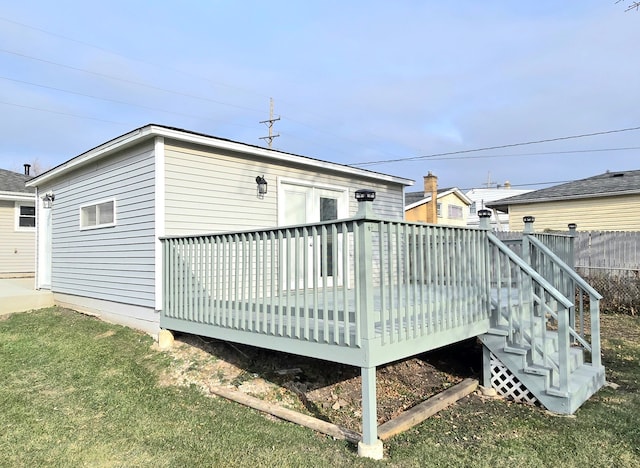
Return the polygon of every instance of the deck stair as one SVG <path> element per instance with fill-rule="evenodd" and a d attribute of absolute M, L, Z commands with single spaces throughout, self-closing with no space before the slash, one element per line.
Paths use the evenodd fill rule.
<path fill-rule="evenodd" d="M 480 337 L 482 342 L 493 354 L 544 407 L 553 412 L 564 414 L 572 414 L 591 396 L 604 385 L 604 370 L 603 366 L 595 367 L 590 363 L 584 363 L 584 349 L 572 346 L 569 350 L 569 372 L 568 387 L 566 391 L 560 390 L 559 379 L 558 352 L 548 352 L 548 361 L 546 365 L 532 362 L 532 348 L 525 346 L 510 344 L 507 337 L 503 333 L 495 334 L 497 330 L 493 329 Z M 557 334 L 544 345 L 553 348 L 557 343 Z"/>
<path fill-rule="evenodd" d="M 520 385 L 548 410 L 562 414 L 573 414 L 582 404 L 605 384 L 605 370 L 600 361 L 599 318 L 599 301 L 602 297 L 545 245 L 536 239 L 527 239 L 528 244 L 524 250 L 529 256 L 516 254 L 497 242 L 493 243 L 497 263 L 492 266 L 494 289 L 492 297 L 492 323 L 487 333 L 479 336 L 485 348 L 484 385 L 489 386 L 496 381 L 489 374 L 494 371 L 489 361 L 491 355 L 499 361 L 516 380 L 514 385 Z M 547 268 L 546 263 L 553 263 L 553 267 Z M 530 277 L 530 281 L 521 281 L 525 277 Z M 588 326 L 584 325 L 588 314 Z"/>

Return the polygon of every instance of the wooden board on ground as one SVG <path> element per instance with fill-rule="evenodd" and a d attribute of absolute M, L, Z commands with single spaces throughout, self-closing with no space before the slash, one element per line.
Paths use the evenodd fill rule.
<path fill-rule="evenodd" d="M 331 436 L 337 439 L 342 439 L 354 443 L 358 443 L 361 439 L 361 435 L 358 433 L 331 423 L 288 409 L 272 404 L 240 392 L 221 387 L 210 387 L 210 391 L 214 394 L 250 407 L 277 417 L 312 429 Z"/>
<path fill-rule="evenodd" d="M 438 394 L 408 410 L 397 417 L 383 424 L 378 427 L 378 435 L 381 440 L 385 440 L 410 428 L 420 423 L 429 417 L 466 396 L 475 391 L 478 386 L 478 381 L 474 379 L 465 379 L 460 383 Z"/>

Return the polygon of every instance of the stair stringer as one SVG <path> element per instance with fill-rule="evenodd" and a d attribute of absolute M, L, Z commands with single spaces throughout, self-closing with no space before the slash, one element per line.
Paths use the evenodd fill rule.
<path fill-rule="evenodd" d="M 479 336 L 484 346 L 496 356 L 503 364 L 540 403 L 549 411 L 560 414 L 573 414 L 579 407 L 605 384 L 605 374 L 603 365 L 597 368 L 588 363 L 581 364 L 569 375 L 569 390 L 564 394 L 555 390 L 551 385 L 553 369 L 537 367 L 534 372 L 529 364 L 531 351 L 514 353 L 504 349 L 508 349 L 507 338 L 502 335 L 487 333 Z"/>

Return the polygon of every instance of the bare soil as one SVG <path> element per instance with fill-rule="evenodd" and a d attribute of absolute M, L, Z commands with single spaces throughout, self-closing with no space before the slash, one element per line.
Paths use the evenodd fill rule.
<path fill-rule="evenodd" d="M 212 386 L 230 387 L 267 401 L 323 419 L 355 431 L 360 431 L 361 421 L 361 387 L 360 368 L 336 363 L 184 334 L 178 334 L 172 349 L 168 352 L 173 359 L 170 369 L 162 378 L 165 385 L 195 385 L 208 395 Z M 481 371 L 481 348 L 476 340 L 469 340 L 415 357 L 381 366 L 377 370 L 378 425 L 388 421 L 408 409 L 468 377 L 479 378 Z"/>

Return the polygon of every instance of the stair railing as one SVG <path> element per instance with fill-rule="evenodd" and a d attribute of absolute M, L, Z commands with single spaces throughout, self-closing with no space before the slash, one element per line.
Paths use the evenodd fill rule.
<path fill-rule="evenodd" d="M 569 332 L 574 344 L 578 344 L 591 354 L 591 363 L 598 368 L 601 364 L 601 356 L 599 306 L 602 296 L 577 273 L 535 235 L 525 234 L 523 241 L 523 248 L 525 260 L 549 282 L 567 297 L 573 300 L 570 310 L 569 319 Z M 586 320 L 587 312 L 589 316 L 589 332 L 587 335 Z M 559 320 L 554 315 L 554 319 Z"/>
<path fill-rule="evenodd" d="M 492 327 L 506 332 L 508 345 L 514 352 L 519 350 L 524 354 L 529 353 L 530 364 L 549 368 L 556 377 L 549 380 L 549 384 L 557 393 L 566 394 L 568 390 L 570 369 L 569 362 L 570 335 L 569 316 L 573 302 L 566 297 L 552 284 L 516 253 L 491 232 L 487 232 L 490 250 L 488 272 L 494 294 L 492 300 L 493 308 Z M 557 357 L 550 351 L 553 338 L 549 333 L 549 317 L 553 317 L 557 322 Z"/>

